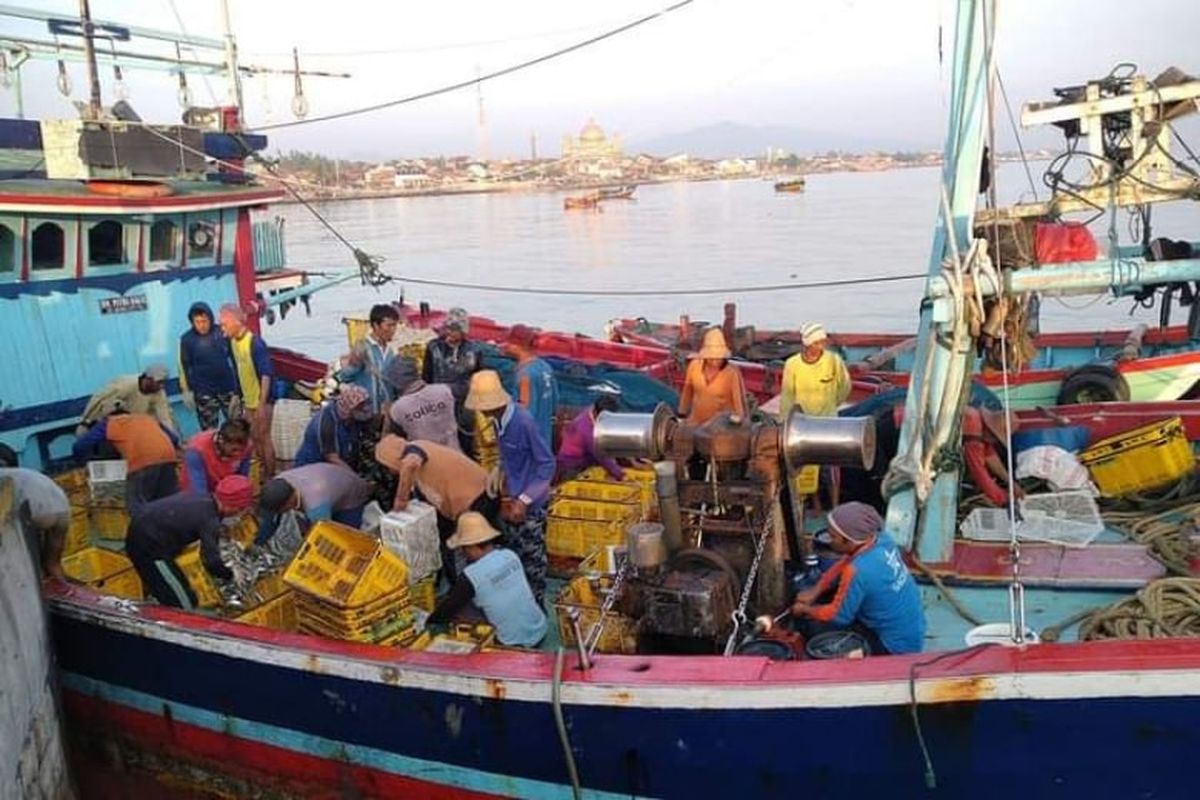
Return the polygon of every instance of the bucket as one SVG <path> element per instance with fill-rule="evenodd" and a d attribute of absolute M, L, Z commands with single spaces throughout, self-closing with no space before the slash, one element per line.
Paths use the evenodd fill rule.
<path fill-rule="evenodd" d="M 965 636 L 966 645 L 972 647 L 987 644 L 998 644 L 1006 646 L 1016 646 L 1011 634 L 1012 626 L 1007 622 L 1000 623 L 989 623 L 978 626 L 969 630 Z M 1038 634 L 1031 629 L 1026 628 L 1023 644 L 1036 644 L 1040 642 Z"/>

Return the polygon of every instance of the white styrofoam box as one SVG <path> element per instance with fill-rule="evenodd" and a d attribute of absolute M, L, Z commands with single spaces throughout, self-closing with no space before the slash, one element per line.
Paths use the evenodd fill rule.
<path fill-rule="evenodd" d="M 1016 524 L 1016 535 L 1019 540 L 1047 542 L 1072 547 L 1083 547 L 1095 539 L 1105 528 L 1095 501 L 1090 492 L 1085 490 L 1031 495 L 1020 501 L 1021 517 Z M 980 508 L 973 510 L 959 527 L 964 538 L 981 541 L 1010 541 L 1010 528 L 1007 508 Z"/>
<path fill-rule="evenodd" d="M 409 569 L 409 584 L 413 584 L 440 569 L 442 565 L 436 511 L 430 504 L 417 500 L 411 500 L 404 511 L 391 511 L 383 516 L 380 523 L 380 537 L 387 548 L 405 561 Z"/>
<path fill-rule="evenodd" d="M 127 462 L 123 460 L 95 460 L 88 462 L 88 481 L 90 498 L 94 501 L 117 500 L 123 501 L 125 497 L 125 485 L 127 477 Z"/>
<path fill-rule="evenodd" d="M 307 400 L 295 399 L 280 399 L 274 405 L 271 434 L 277 459 L 289 461 L 294 459 L 302 443 L 305 431 L 312 417 L 316 407 Z"/>

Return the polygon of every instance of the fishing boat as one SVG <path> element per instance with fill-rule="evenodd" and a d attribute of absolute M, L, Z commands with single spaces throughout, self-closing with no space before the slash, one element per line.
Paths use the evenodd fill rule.
<path fill-rule="evenodd" d="M 635 184 L 611 188 L 603 188 L 598 191 L 599 200 L 630 200 L 635 199 L 634 195 L 637 188 Z"/>
<path fill-rule="evenodd" d="M 912 796 L 934 787 L 951 796 L 1009 797 L 1015 789 L 1033 795 L 1184 796 L 1195 783 L 1189 760 L 1200 740 L 1200 639 L 1077 641 L 1081 612 L 1126 598 L 1165 572 L 1143 544 L 1114 539 L 1080 548 L 1026 543 L 1015 557 L 1010 542 L 965 542 L 954 538 L 958 481 L 938 478 L 935 498 L 917 499 L 907 490 L 895 496 L 889 530 L 938 578 L 921 586 L 928 623 L 925 653 L 841 660 L 775 660 L 762 655 L 619 653 L 553 650 L 557 636 L 540 650 L 495 649 L 462 655 L 353 643 L 159 607 L 76 585 L 46 583 L 58 679 L 78 777 L 84 796 L 463 797 L 609 797 L 858 796 L 877 791 Z M 0 187 L 0 219 L 19 249 L 3 325 L 9 347 L 76 332 L 69 380 L 50 368 L 61 353 L 24 346 L 19 363 L 32 381 L 2 437 L 32 466 L 50 465 L 64 444 L 54 433 L 72 423 L 86 388 L 168 356 L 189 301 L 257 303 L 253 215 L 279 194 L 260 185 L 198 185 L 164 176 L 169 198 L 105 205 L 74 181 Z M 955 123 L 946 158 L 949 202 L 939 236 L 974 207 L 983 139 L 989 2 L 959 2 L 951 115 Z M 782 588 L 779 537 L 766 528 L 728 570 L 712 560 L 693 576 L 726 587 L 744 617 L 749 596 Z M 949 362 L 933 317 L 924 315 L 917 345 L 939 369 L 914 368 L 908 402 L 957 403 L 966 364 Z M 209 223 L 214 245 L 204 261 L 186 249 L 171 269 L 147 268 L 140 243 L 170 216 L 185 243 L 193 222 Z M 93 232 L 108 221 L 120 225 L 130 246 L 120 264 L 92 264 Z M 325 365 L 295 353 L 271 354 L 285 383 L 324 372 Z M 977 644 L 981 631 L 967 617 L 1010 620 L 1011 633 Z M 1130 404 L 1110 427 L 1156 420 L 1164 410 Z M 718 492 L 718 505 L 753 486 L 736 482 L 682 487 L 693 492 Z M 703 523 L 706 541 L 739 536 L 735 523 L 715 516 Z M 777 484 L 758 484 L 754 508 L 776 509 Z M 924 413 L 914 406 L 905 419 L 920 446 Z M 1035 642 L 1024 629 L 1058 632 L 1060 643 Z M 754 580 L 759 563 L 770 566 L 772 586 Z M 574 633 L 579 643 L 606 630 L 601 624 Z M 41 315 L 54 304 L 71 310 L 51 319 Z M 39 233 L 48 214 L 61 233 Z M 963 324 L 956 314 L 944 314 L 937 326 Z M 944 252 L 938 249 L 930 270 L 939 275 Z M 186 131 L 162 131 L 178 145 Z M 606 342 L 572 344 L 588 352 Z"/>
<path fill-rule="evenodd" d="M 802 193 L 806 187 L 806 180 L 802 176 L 790 179 L 774 182 L 774 190 L 779 193 Z"/>
<path fill-rule="evenodd" d="M 590 194 L 588 195 L 572 196 L 564 198 L 563 205 L 564 210 L 601 210 L 600 201 L 602 198 L 597 194 Z"/>

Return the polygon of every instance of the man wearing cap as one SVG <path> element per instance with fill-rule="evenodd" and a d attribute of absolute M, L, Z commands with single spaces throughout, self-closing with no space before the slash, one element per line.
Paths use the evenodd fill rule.
<path fill-rule="evenodd" d="M 492 370 L 483 370 L 473 375 L 465 407 L 489 416 L 498 433 L 501 472 L 503 476 L 500 515 L 506 545 L 515 550 L 524 567 L 530 586 L 539 605 L 543 603 L 547 562 L 545 535 L 546 507 L 556 466 L 555 458 L 529 412 L 516 404 L 502 386 L 498 373 Z"/>
<path fill-rule="evenodd" d="M 866 637 L 873 655 L 919 652 L 923 646 L 925 624 L 920 593 L 891 537 L 882 531 L 883 521 L 876 510 L 862 502 L 850 502 L 835 507 L 827 516 L 828 529 L 826 543 L 843 557 L 823 574 L 815 586 L 797 594 L 791 608 L 798 630 L 808 638 L 826 630 L 851 629 Z M 822 602 L 817 602 L 831 592 L 832 596 Z"/>
<path fill-rule="evenodd" d="M 454 397 L 459 429 L 460 448 L 467 454 L 473 453 L 474 414 L 465 410 L 464 404 L 468 391 L 471 376 L 482 367 L 482 356 L 477 344 L 466 338 L 469 325 L 469 316 L 464 309 L 456 307 L 449 310 L 447 317 L 440 329 L 438 338 L 428 344 L 424 357 L 422 377 L 427 384 L 444 384 L 449 386 Z"/>
<path fill-rule="evenodd" d="M 370 330 L 352 349 L 344 359 L 345 363 L 338 376 L 340 380 L 351 382 L 366 391 L 372 416 L 384 413 L 392 397 L 392 391 L 384 377 L 389 364 L 398 356 L 390 347 L 400 322 L 399 312 L 392 305 L 378 304 L 371 308 L 368 319 Z"/>
<path fill-rule="evenodd" d="M 295 467 L 324 462 L 341 465 L 357 472 L 361 468 L 360 447 L 367 426 L 374 417 L 370 407 L 368 392 L 358 385 L 347 385 L 309 421 L 294 461 Z"/>
<path fill-rule="evenodd" d="M 399 436 L 389 434 L 382 439 L 375 449 L 376 460 L 398 476 L 398 483 L 390 507 L 394 510 L 405 510 L 415 489 L 423 499 L 435 508 L 442 550 L 442 561 L 448 580 L 453 581 L 456 573 L 453 555 L 446 542 L 455 529 L 457 517 L 467 511 L 475 511 L 494 521 L 498 511 L 498 499 L 488 495 L 488 474 L 480 465 L 456 449 L 428 440 L 407 440 Z"/>
<path fill-rule="evenodd" d="M 779 407 L 781 420 L 786 420 L 788 414 L 794 406 L 798 406 L 804 414 L 812 416 L 832 416 L 836 414 L 838 406 L 846 401 L 851 391 L 849 372 L 840 356 L 826 349 L 827 333 L 820 323 L 808 323 L 802 327 L 801 334 L 803 349 L 786 360 L 784 367 Z"/>
<path fill-rule="evenodd" d="M 712 328 L 705 332 L 701 348 L 689 362 L 679 400 L 679 414 L 691 425 L 702 425 L 724 412 L 728 412 L 742 419 L 747 417 L 744 382 L 737 367 L 729 363 L 731 353 L 719 328 Z"/>
<path fill-rule="evenodd" d="M 345 466 L 326 462 L 320 462 L 284 471 L 263 485 L 258 506 L 260 524 L 256 544 L 266 544 L 274 534 L 281 515 L 289 511 L 298 511 L 311 523 L 328 519 L 354 527 L 361 525 L 363 507 L 371 495 L 371 485 Z"/>
<path fill-rule="evenodd" d="M 501 350 L 516 359 L 517 399 L 520 405 L 532 415 L 547 445 L 553 448 L 554 440 L 554 425 L 559 396 L 557 382 L 552 369 L 548 363 L 534 354 L 533 349 L 536 339 L 536 331 L 524 325 L 513 325 Z"/>
<path fill-rule="evenodd" d="M 249 508 L 253 501 L 253 488 L 248 478 L 240 475 L 226 476 L 216 486 L 212 495 L 184 492 L 147 503 L 132 517 L 126 537 L 126 551 L 148 592 L 164 605 L 188 609 L 196 607 L 196 595 L 185 575 L 173 560 L 189 545 L 199 539 L 201 560 L 205 569 L 220 582 L 234 578 L 232 570 L 224 563 L 220 555 L 219 542 L 226 528 L 224 521 Z"/>
<path fill-rule="evenodd" d="M 431 441 L 455 449 L 460 449 L 455 401 L 451 388 L 445 384 L 428 384 L 419 376 L 415 361 L 407 356 L 397 358 L 390 364 L 385 376 L 398 395 L 388 411 L 390 431 L 405 438 Z"/>
<path fill-rule="evenodd" d="M 248 328 L 246 312 L 238 304 L 229 303 L 221 306 L 219 313 L 220 328 L 228 340 L 237 379 L 237 384 L 243 410 L 251 424 L 252 437 L 265 479 L 275 474 L 275 454 L 271 434 L 273 406 L 273 369 L 267 344 Z"/>
<path fill-rule="evenodd" d="M 76 436 L 83 436 L 91 426 L 114 410 L 119 409 L 132 414 L 150 414 L 158 418 L 164 427 L 173 431 L 177 430 L 164 389 L 168 374 L 167 367 L 159 363 L 147 367 L 140 375 L 129 375 L 116 378 L 92 396 L 85 407 L 76 431 Z"/>
<path fill-rule="evenodd" d="M 500 533 L 490 525 L 483 515 L 475 512 L 466 512 L 459 516 L 455 532 L 448 542 L 450 547 L 462 550 L 468 564 L 448 595 L 441 601 L 427 621 L 431 625 L 447 622 L 473 605 L 495 629 L 497 638 L 503 645 L 521 647 L 536 647 L 546 635 L 547 618 L 540 604 L 535 598 L 517 556 L 511 551 L 497 546 Z"/>
<path fill-rule="evenodd" d="M 142 504 L 173 494 L 179 490 L 176 460 L 179 440 L 176 434 L 155 417 L 142 413 L 130 413 L 117 409 L 94 424 L 86 434 L 76 440 L 72 448 L 73 456 L 80 460 L 89 460 L 102 457 L 101 448 L 106 445 L 114 449 L 126 463 L 126 505 L 132 516 Z"/>

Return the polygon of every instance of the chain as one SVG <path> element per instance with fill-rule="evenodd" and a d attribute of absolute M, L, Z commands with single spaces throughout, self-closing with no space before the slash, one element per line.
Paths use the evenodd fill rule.
<path fill-rule="evenodd" d="M 607 596 L 601 605 L 599 617 L 589 630 L 585 642 L 588 655 L 590 659 L 599 643 L 610 611 L 618 598 L 628 571 L 629 561 L 627 555 L 618 568 Z"/>
<path fill-rule="evenodd" d="M 737 608 L 731 615 L 733 623 L 733 629 L 726 643 L 724 655 L 729 656 L 733 652 L 739 632 L 747 620 L 745 611 L 760 565 L 765 549 L 765 544 L 770 532 L 769 521 L 764 527 L 755 544 L 755 554 L 748 571 L 747 576 Z"/>

